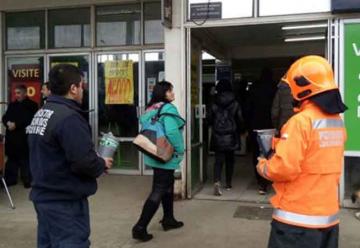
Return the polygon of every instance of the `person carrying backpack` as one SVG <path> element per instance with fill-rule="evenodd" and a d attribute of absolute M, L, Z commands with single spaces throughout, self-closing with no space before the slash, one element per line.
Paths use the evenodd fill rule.
<path fill-rule="evenodd" d="M 239 104 L 235 99 L 232 89 L 231 83 L 227 80 L 220 80 L 216 86 L 216 95 L 214 104 L 212 105 L 208 115 L 208 121 L 212 128 L 212 140 L 215 152 L 214 181 L 214 195 L 218 196 L 222 195 L 221 186 L 221 181 L 222 167 L 225 162 L 226 166 L 226 184 L 225 189 L 229 191 L 232 187 L 232 179 L 234 168 L 234 151 L 239 149 L 240 143 L 239 136 L 240 138 L 240 130 L 243 125 L 243 121 L 241 109 Z"/>
<path fill-rule="evenodd" d="M 175 220 L 174 213 L 174 174 L 175 170 L 180 168 L 180 164 L 184 156 L 184 141 L 182 131 L 185 125 L 185 121 L 181 118 L 175 105 L 171 103 L 176 99 L 173 90 L 173 85 L 169 82 L 163 81 L 156 84 L 153 90 L 151 99 L 144 114 L 140 117 L 140 121 L 143 126 L 150 122 L 155 121 L 155 117 L 159 117 L 158 121 L 162 124 L 164 132 L 168 141 L 174 149 L 174 153 L 171 159 L 165 163 L 160 162 L 148 155 L 144 154 L 144 161 L 145 165 L 152 168 L 154 172 L 152 189 L 150 194 L 145 202 L 142 212 L 138 221 L 134 226 L 132 230 L 132 235 L 134 239 L 144 242 L 151 240 L 154 236 L 147 232 L 147 227 L 158 209 L 161 202 L 163 209 L 163 218 L 160 223 L 165 231 L 181 228 L 185 223 Z"/>

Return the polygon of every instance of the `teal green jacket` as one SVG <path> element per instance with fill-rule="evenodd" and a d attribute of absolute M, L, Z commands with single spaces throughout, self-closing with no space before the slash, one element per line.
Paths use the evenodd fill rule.
<path fill-rule="evenodd" d="M 158 168 L 170 170 L 175 170 L 179 168 L 184 156 L 184 141 L 182 132 L 185 122 L 180 116 L 176 107 L 172 104 L 167 104 L 162 108 L 161 113 L 168 113 L 177 115 L 179 118 L 172 116 L 161 116 L 159 121 L 164 125 L 165 133 L 169 143 L 173 146 L 175 151 L 172 159 L 166 163 L 162 163 L 144 154 L 144 161 L 145 165 L 155 168 Z M 147 111 L 147 112 L 140 117 L 140 122 L 141 124 L 149 122 L 158 112 L 158 109 Z"/>

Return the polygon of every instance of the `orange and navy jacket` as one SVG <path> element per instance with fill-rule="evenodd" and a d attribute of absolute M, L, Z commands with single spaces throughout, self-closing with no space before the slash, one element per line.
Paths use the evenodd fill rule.
<path fill-rule="evenodd" d="M 340 176 L 342 172 L 344 145 L 346 138 L 346 131 L 342 120 L 339 114 L 331 115 L 325 113 L 312 102 L 307 101 L 302 104 L 300 112 L 293 116 L 284 126 L 281 131 L 281 136 L 275 143 L 275 154 L 268 160 L 264 159 L 260 159 L 259 166 L 259 170 L 262 176 L 272 181 L 276 194 L 271 200 L 274 210 L 273 218 L 281 222 L 288 224 L 310 228 L 323 228 L 335 225 L 339 223 L 338 215 L 339 208 L 338 189 Z"/>

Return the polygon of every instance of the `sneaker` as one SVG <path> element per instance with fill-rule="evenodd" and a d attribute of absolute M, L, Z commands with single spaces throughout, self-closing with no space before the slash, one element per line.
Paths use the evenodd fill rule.
<path fill-rule="evenodd" d="M 267 190 L 266 187 L 259 187 L 258 193 L 261 195 L 266 195 L 267 194 Z"/>
<path fill-rule="evenodd" d="M 221 188 L 221 184 L 218 182 L 214 184 L 214 195 L 217 196 L 221 196 L 222 194 Z"/>
<path fill-rule="evenodd" d="M 228 191 L 230 191 L 232 189 L 232 185 L 228 185 L 224 188 Z"/>
<path fill-rule="evenodd" d="M 356 217 L 359 221 L 360 219 L 360 212 L 357 212 L 353 215 L 355 215 L 355 219 Z"/>

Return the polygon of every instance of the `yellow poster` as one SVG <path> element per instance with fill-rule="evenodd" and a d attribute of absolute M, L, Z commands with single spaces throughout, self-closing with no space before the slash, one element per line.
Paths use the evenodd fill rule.
<path fill-rule="evenodd" d="M 105 62 L 105 93 L 106 95 L 105 100 L 105 104 L 134 104 L 134 91 L 133 68 L 133 63 L 130 59 L 126 61 L 109 61 Z"/>

